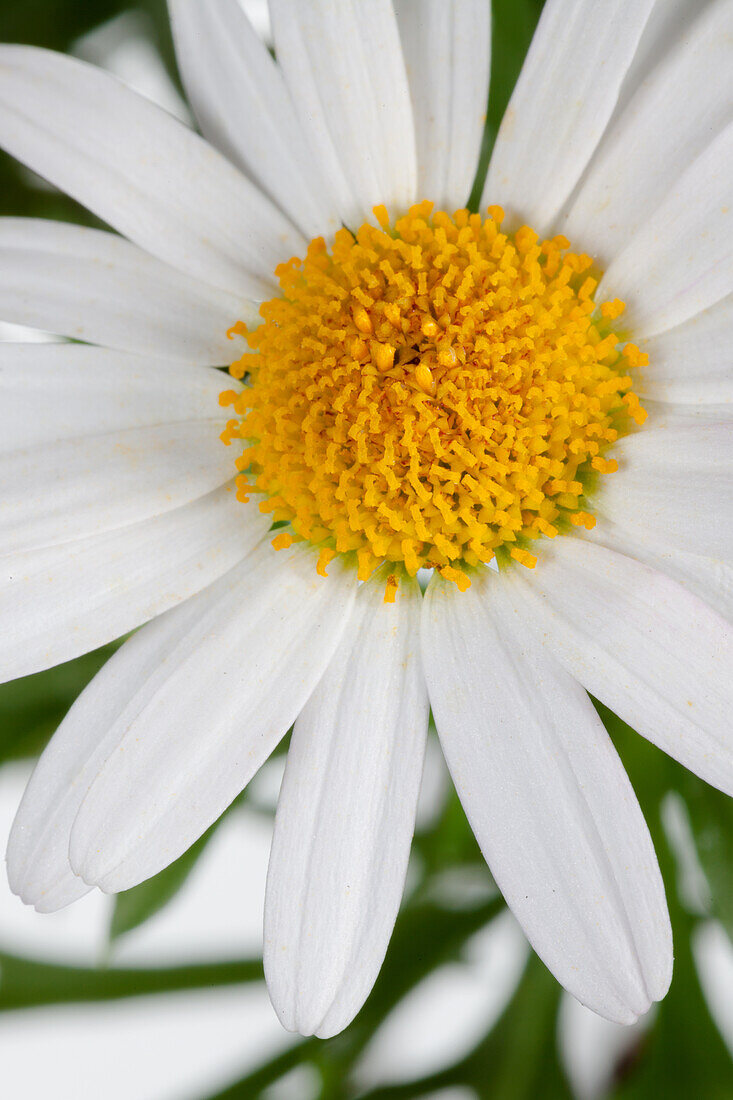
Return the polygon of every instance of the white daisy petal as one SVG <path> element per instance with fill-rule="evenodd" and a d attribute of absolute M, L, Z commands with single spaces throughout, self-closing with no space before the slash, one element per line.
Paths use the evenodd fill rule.
<path fill-rule="evenodd" d="M 637 337 L 652 336 L 678 325 L 725 298 L 733 288 L 733 127 L 733 122 L 719 133 L 701 155 L 687 169 L 624 249 L 611 262 L 596 292 L 597 301 L 619 296 L 628 306 L 623 321 Z"/>
<path fill-rule="evenodd" d="M 382 963 L 402 895 L 414 823 L 424 755 L 428 709 L 419 651 L 420 590 L 415 582 L 403 582 L 394 605 L 383 604 L 384 578 L 370 581 L 360 590 L 354 613 L 329 668 L 296 722 L 278 805 L 269 872 L 265 917 L 265 970 L 270 996 L 285 1028 L 326 1038 L 342 1030 L 356 1014 L 372 987 Z"/>
<path fill-rule="evenodd" d="M 71 834 L 70 861 L 75 872 L 106 891 L 124 890 L 157 873 L 187 849 L 236 797 L 294 721 L 328 664 L 350 613 L 356 587 L 355 571 L 332 562 L 327 581 L 317 575 L 315 555 L 299 548 L 289 555 L 273 552 L 268 536 L 246 561 L 196 599 L 196 615 L 165 661 L 151 663 L 148 675 L 120 711 L 114 727 L 117 745 L 96 777 L 79 811 Z"/>
<path fill-rule="evenodd" d="M 0 554 L 43 547 L 121 527 L 173 509 L 212 490 L 232 477 L 234 458 L 219 438 L 226 422 L 210 419 L 129 428 L 101 434 L 62 439 L 43 447 L 36 445 L 20 450 L 0 453 L 0 482 L 4 487 L 0 508 Z M 89 418 L 88 431 L 94 431 L 93 417 Z"/>
<path fill-rule="evenodd" d="M 484 571 L 465 595 L 435 579 L 427 592 L 423 617 L 423 655 L 431 703 L 446 759 L 470 822 L 499 887 L 539 956 L 568 990 L 596 1012 L 620 1023 L 630 1023 L 668 990 L 672 966 L 671 935 L 662 882 L 651 840 L 628 777 L 585 691 L 553 658 L 508 601 L 502 579 Z"/>
<path fill-rule="evenodd" d="M 304 132 L 319 162 L 320 171 L 330 181 L 342 220 L 354 229 L 371 216 L 373 205 L 386 204 L 391 214 L 404 212 L 418 198 L 415 141 L 410 95 L 395 15 L 389 0 L 288 0 L 270 0 L 276 52 Z"/>
<path fill-rule="evenodd" d="M 72 196 L 143 248 L 186 273 L 245 297 L 266 298 L 272 297 L 272 272 L 285 255 L 302 254 L 305 241 L 271 202 L 220 154 L 165 111 L 100 70 L 63 54 L 30 47 L 5 45 L 0 48 L 0 146 Z"/>
<path fill-rule="evenodd" d="M 322 180 L 305 141 L 281 72 L 236 0 L 210 0 L 205 5 L 198 0 L 169 0 L 177 57 L 187 93 L 205 137 L 243 169 L 283 209 L 308 238 L 333 233 L 339 226 L 335 201 L 329 198 L 328 185 Z"/>
<path fill-rule="evenodd" d="M 733 647 L 728 622 L 677 582 L 633 559 L 578 538 L 560 537 L 547 547 L 534 571 L 513 568 L 502 573 L 527 621 L 535 623 L 547 646 L 583 685 L 637 731 L 714 786 L 733 795 L 733 746 L 729 735 L 733 678 Z"/>
<path fill-rule="evenodd" d="M 620 88 L 653 5 L 653 0 L 615 0 L 604 13 L 604 26 L 613 25 L 613 34 L 601 33 L 596 0 L 547 0 L 537 29 L 500 128 L 489 167 L 481 205 L 500 203 L 513 223 L 526 220 L 542 235 L 546 234 L 587 166 L 615 107 Z"/>
<path fill-rule="evenodd" d="M 158 424 L 209 418 L 221 413 L 219 394 L 233 383 L 219 371 L 90 346 L 65 343 L 0 343 L 0 453 L 33 447 L 45 449 L 54 442 L 92 433 L 101 434 Z M 234 459 L 230 456 L 230 473 Z"/>
<path fill-rule="evenodd" d="M 729 295 L 715 305 L 677 327 L 644 341 L 642 350 L 649 355 L 649 366 L 638 371 L 635 389 L 640 396 L 663 402 L 697 404 L 704 410 L 705 406 L 730 402 L 733 398 L 733 295 Z"/>
<path fill-rule="evenodd" d="M 595 507 L 613 522 L 630 531 L 649 532 L 690 553 L 730 559 L 733 548 L 733 483 L 731 479 L 733 464 L 733 432 L 729 421 L 712 422 L 677 418 L 673 429 L 661 427 L 648 429 L 623 438 L 614 445 L 613 456 L 619 463 L 619 472 L 604 479 Z"/>
<path fill-rule="evenodd" d="M 714 609 L 733 623 L 733 563 L 680 549 L 675 543 L 661 538 L 650 530 L 635 530 L 631 532 L 614 524 L 602 517 L 598 517 L 597 525 L 590 531 L 582 533 L 582 537 L 638 560 L 682 584 L 710 605 Z"/>
<path fill-rule="evenodd" d="M 197 602 L 190 599 L 170 613 L 161 616 L 127 641 L 105 665 L 76 700 L 39 759 L 22 799 L 10 835 L 7 853 L 7 870 L 11 889 L 26 902 L 45 912 L 63 907 L 92 888 L 72 872 L 68 857 L 71 828 L 90 784 L 119 741 L 121 733 L 115 723 L 120 713 L 154 667 L 167 659 L 197 615 Z"/>
<path fill-rule="evenodd" d="M 226 330 L 238 319 L 255 326 L 259 319 L 255 305 L 222 290 L 211 288 L 173 269 L 119 236 L 106 232 L 43 219 L 1 218 L 0 223 L 0 318 L 82 341 L 201 365 L 223 365 L 238 357 L 237 344 L 227 339 Z"/>
<path fill-rule="evenodd" d="M 671 50 L 676 49 L 683 39 L 694 33 L 694 25 L 698 19 L 704 18 L 706 11 L 717 0 L 696 0 L 695 4 L 687 0 L 656 0 L 639 42 L 638 48 L 623 84 L 619 98 L 619 109 L 623 110 L 642 84 L 647 81 L 658 65 L 663 64 Z"/>
<path fill-rule="evenodd" d="M 66 865 L 62 872 L 60 863 L 58 872 L 54 877 L 52 884 L 39 896 L 34 908 L 38 913 L 45 914 L 57 912 L 83 897 L 92 889 L 70 870 L 68 859 L 65 855 Z M 30 900 L 27 904 L 33 904 Z"/>
<path fill-rule="evenodd" d="M 679 43 L 653 72 L 601 143 L 598 152 L 562 225 L 562 232 L 605 265 L 636 233 L 689 164 L 695 160 L 733 115 L 733 3 L 729 0 L 718 0 L 696 23 L 691 34 Z M 711 71 L 720 75 L 718 79 L 710 80 Z"/>
<path fill-rule="evenodd" d="M 723 404 L 687 404 L 660 402 L 644 397 L 644 408 L 648 415 L 647 426 L 654 429 L 658 427 L 667 428 L 674 430 L 679 426 L 686 428 L 690 426 L 690 420 L 694 422 L 710 421 L 723 422 L 733 417 L 733 402 L 727 402 Z"/>
<path fill-rule="evenodd" d="M 26 553 L 10 554 L 0 558 L 0 613 L 4 627 L 0 647 L 0 681 L 11 680 L 70 659 L 113 640 L 201 590 L 238 562 L 269 525 L 269 519 L 260 515 L 255 505 L 246 506 L 237 501 L 231 486 L 226 486 L 194 502 L 141 523 Z"/>
<path fill-rule="evenodd" d="M 451 211 L 466 205 L 476 172 L 485 122 L 489 87 L 491 36 L 491 6 L 484 0 L 395 0 L 411 94 L 417 142 L 417 194 L 434 201 L 437 208 Z"/>

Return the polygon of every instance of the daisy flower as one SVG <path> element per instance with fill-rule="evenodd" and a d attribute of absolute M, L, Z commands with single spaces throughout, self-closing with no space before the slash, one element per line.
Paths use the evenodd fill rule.
<path fill-rule="evenodd" d="M 7 850 L 11 888 L 43 912 L 67 905 L 95 885 L 108 893 L 129 888 L 171 863 L 225 810 L 294 723 L 276 818 L 265 907 L 264 956 L 270 996 L 285 1027 L 329 1037 L 353 1019 L 378 974 L 404 888 L 430 709 L 463 807 L 497 883 L 535 950 L 571 994 L 610 1020 L 632 1022 L 666 992 L 672 971 L 671 934 L 660 872 L 639 804 L 586 691 L 711 784 L 733 792 L 730 614 L 733 107 L 733 4 L 629 0 L 588 0 L 548 0 L 493 150 L 477 214 L 465 209 L 479 160 L 489 79 L 490 5 L 484 0 L 271 0 L 276 62 L 257 38 L 235 0 L 170 0 L 180 70 L 204 139 L 104 73 L 66 56 L 14 45 L 0 50 L 0 141 L 11 154 L 94 211 L 120 235 L 45 221 L 5 219 L 0 223 L 0 312 L 5 319 L 41 328 L 77 342 L 2 348 L 2 675 L 8 680 L 69 659 L 138 627 L 73 706 L 39 762 L 19 809 Z"/>

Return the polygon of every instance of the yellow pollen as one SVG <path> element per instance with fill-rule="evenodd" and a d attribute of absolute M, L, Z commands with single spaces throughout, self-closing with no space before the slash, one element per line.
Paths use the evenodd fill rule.
<path fill-rule="evenodd" d="M 527 225 L 512 234 L 502 232 L 502 208 L 489 206 L 487 218 L 458 209 L 452 216 L 423 201 L 391 225 L 385 207 L 374 208 L 379 226 L 366 223 L 355 233 L 339 230 L 330 249 L 320 237 L 310 243 L 305 259 L 293 258 L 276 269 L 283 295 L 261 305 L 262 325 L 250 331 L 239 321 L 230 331 L 244 336 L 251 350 L 230 369 L 234 377 L 250 379 L 240 391 L 226 390 L 219 400 L 233 411 L 222 438 L 246 441 L 237 462 L 239 494 L 265 494 L 260 508 L 276 521 L 287 521 L 296 537 L 322 547 L 316 568 L 323 576 L 333 555 L 353 553 L 362 581 L 384 561 L 395 569 L 386 582 L 385 602 L 392 602 L 401 569 L 414 576 L 421 567 L 433 567 L 463 590 L 470 585 L 470 569 L 499 555 L 500 564 L 512 559 L 531 569 L 537 560 L 528 543 L 595 522 L 586 507 L 596 479 L 618 468 L 605 449 L 645 419 L 628 372 L 647 361 L 635 344 L 624 344 L 610 326 L 624 309 L 622 301 L 594 302 L 599 275 L 589 256 L 574 252 L 562 235 L 544 241 Z M 293 535 L 278 534 L 272 540 L 276 549 L 291 544 Z"/>
<path fill-rule="evenodd" d="M 328 547 L 323 547 L 320 552 L 317 565 L 317 573 L 325 578 L 327 575 L 327 567 L 329 563 L 336 555 L 336 551 Z"/>
<path fill-rule="evenodd" d="M 272 545 L 275 550 L 287 549 L 293 544 L 294 540 L 291 534 L 283 532 L 275 536 L 272 540 Z"/>
<path fill-rule="evenodd" d="M 537 557 L 524 549 L 516 547 L 512 547 L 510 551 L 510 556 L 528 568 L 534 568 L 537 562 Z"/>
<path fill-rule="evenodd" d="M 386 583 L 384 595 L 384 603 L 394 603 L 395 600 L 398 583 L 396 576 L 390 573 Z"/>
<path fill-rule="evenodd" d="M 570 514 L 569 518 L 571 523 L 576 526 L 582 526 L 589 530 L 594 529 L 596 522 L 595 517 L 583 511 L 580 511 Z"/>
<path fill-rule="evenodd" d="M 464 571 L 452 566 L 446 565 L 440 571 L 442 576 L 449 580 L 453 581 L 462 593 L 470 587 L 471 581 Z"/>

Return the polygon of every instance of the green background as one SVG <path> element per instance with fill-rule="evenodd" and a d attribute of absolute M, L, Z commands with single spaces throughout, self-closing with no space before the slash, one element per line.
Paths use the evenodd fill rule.
<path fill-rule="evenodd" d="M 456 797 L 451 793 L 437 822 L 415 837 L 417 880 L 402 909 L 381 975 L 361 1014 L 343 1034 L 328 1041 L 304 1040 L 215 1095 L 219 1098 L 255 1098 L 296 1066 L 307 1062 L 318 1071 L 322 1098 L 409 1100 L 452 1085 L 465 1085 L 491 1100 L 555 1100 L 572 1096 L 558 1053 L 558 1010 L 562 990 L 533 954 L 513 995 L 498 1021 L 468 1055 L 425 1078 L 360 1092 L 351 1081 L 361 1052 L 393 1008 L 427 975 L 446 962 L 460 959 L 469 938 L 503 911 L 503 903 L 482 860 Z M 657 1096 L 733 1100 L 733 1065 L 711 1016 L 699 983 L 690 942 L 698 923 L 715 916 L 733 937 L 733 802 L 688 774 L 599 706 L 600 712 L 630 774 L 651 831 L 665 879 L 675 938 L 675 971 L 671 990 L 648 1029 L 619 1060 L 606 1094 L 614 1100 L 644 1100 Z M 222 963 L 142 969 L 115 967 L 115 943 L 166 905 L 179 890 L 217 825 L 184 856 L 159 876 L 117 897 L 111 918 L 109 964 L 98 969 L 52 965 L 8 954 L 0 941 L 0 1013 L 22 1008 L 90 1002 L 263 981 L 260 958 L 237 958 Z M 178 83 L 164 3 L 153 0 L 130 4 L 122 0 L 0 0 L 0 40 L 30 43 L 65 51 L 81 36 L 120 13 L 134 8 L 145 16 L 144 25 L 174 79 Z M 37 755 L 79 692 L 115 647 L 109 647 L 70 663 L 0 687 L 0 764 Z M 541 10 L 541 0 L 495 0 L 490 104 L 483 154 L 484 163 Z M 51 190 L 37 188 L 14 162 L 0 153 L 0 213 L 60 218 L 93 225 L 95 219 L 71 200 Z M 706 902 L 686 908 L 680 892 L 681 870 L 662 824 L 661 805 L 671 790 L 686 804 L 691 832 L 708 886 Z M 457 906 L 440 903 L 435 886 L 446 869 L 468 867 L 485 885 L 478 901 Z"/>

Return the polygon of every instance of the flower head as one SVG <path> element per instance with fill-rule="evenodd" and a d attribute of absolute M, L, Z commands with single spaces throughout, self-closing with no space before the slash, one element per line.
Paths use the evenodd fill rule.
<path fill-rule="evenodd" d="M 613 0 L 600 31 L 591 0 L 549 0 L 496 141 L 478 211 L 466 209 L 478 162 L 489 82 L 490 6 L 482 0 L 271 0 L 277 62 L 258 41 L 235 0 L 170 0 L 181 71 L 207 142 L 104 74 L 69 58 L 23 47 L 0 48 L 0 143 L 128 237 L 52 223 L 4 218 L 0 237 L 0 306 L 4 317 L 86 342 L 2 351 L 3 416 L 3 677 L 12 678 L 69 658 L 139 627 L 80 697 L 43 754 L 19 809 L 7 854 L 12 889 L 42 911 L 63 907 L 94 886 L 113 892 L 134 885 L 172 862 L 223 812 L 294 723 L 276 821 L 266 899 L 265 966 L 273 1002 L 285 1026 L 325 1037 L 353 1019 L 377 975 L 404 888 L 430 708 L 456 788 L 494 877 L 537 952 L 572 994 L 609 1019 L 630 1023 L 665 993 L 672 969 L 671 935 L 658 863 L 634 792 L 586 691 L 708 781 L 732 793 L 730 592 L 731 100 L 731 5 L 711 3 L 689 19 L 683 35 L 664 2 Z M 424 595 L 416 576 L 434 570 Z"/>

